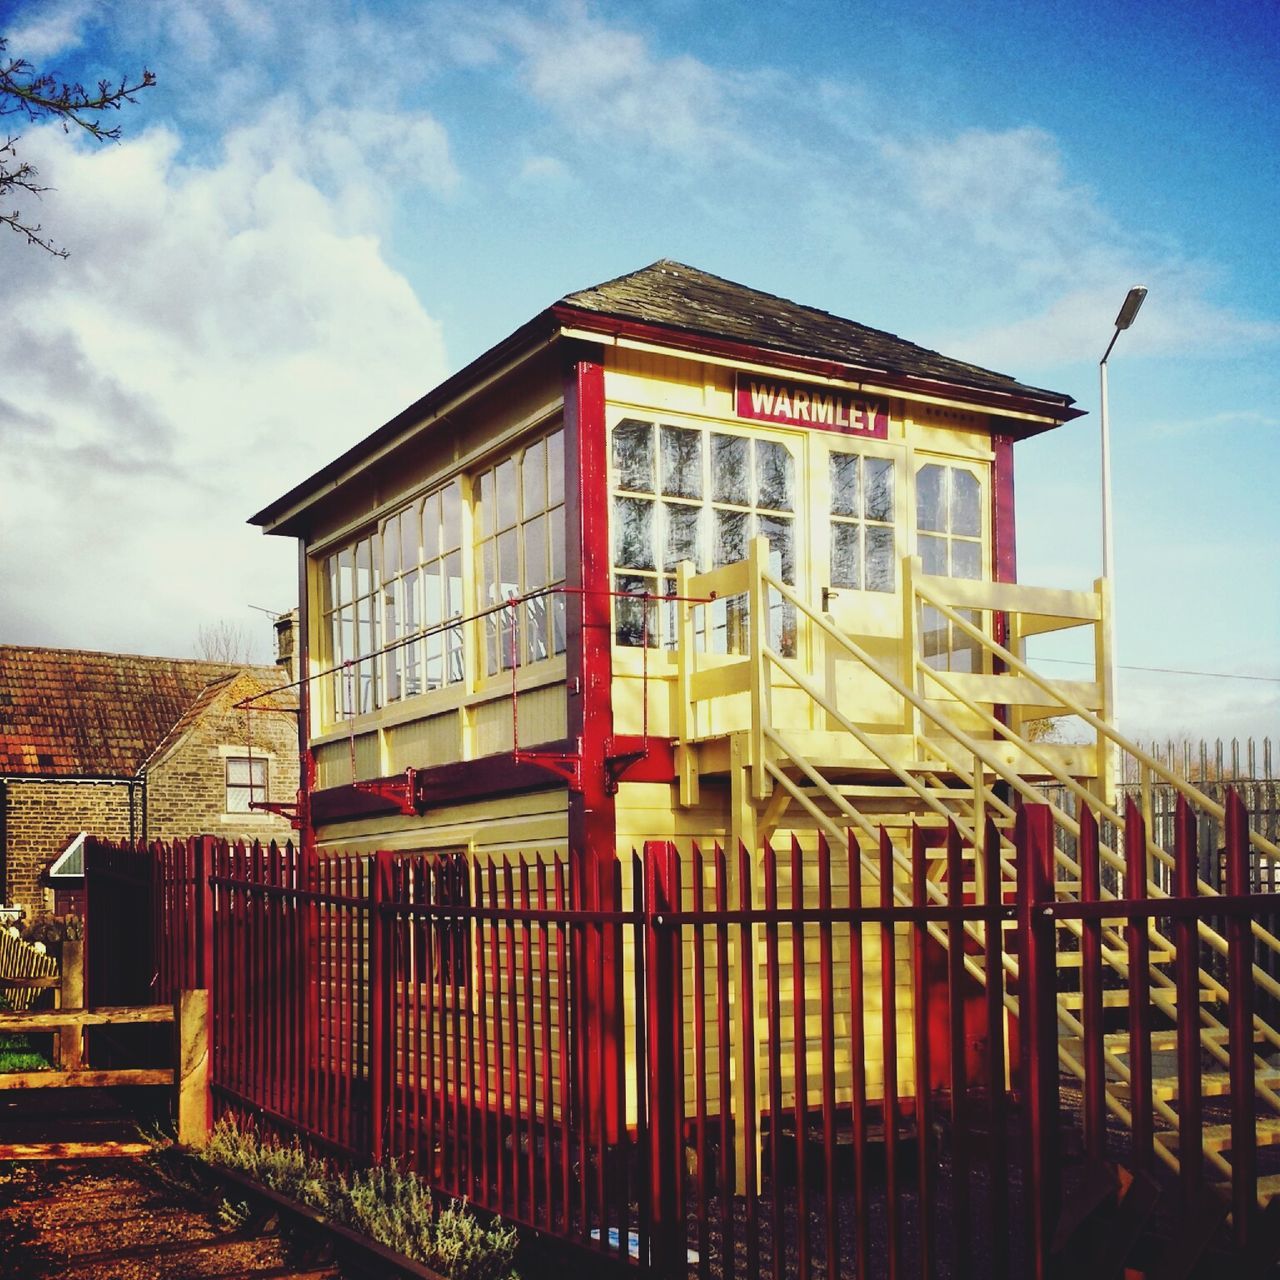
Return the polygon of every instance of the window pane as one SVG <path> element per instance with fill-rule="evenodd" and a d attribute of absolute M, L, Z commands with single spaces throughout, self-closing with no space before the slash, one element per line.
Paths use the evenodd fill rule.
<path fill-rule="evenodd" d="M 496 531 L 496 506 L 494 492 L 494 472 L 487 471 L 481 475 L 480 485 L 481 527 L 484 534 L 491 535 Z"/>
<path fill-rule="evenodd" d="M 867 457 L 863 460 L 864 466 L 865 500 L 865 517 L 870 520 L 889 522 L 894 521 L 894 468 L 891 460 Z"/>
<path fill-rule="evenodd" d="M 744 513 L 720 510 L 715 510 L 715 514 L 714 567 L 720 567 L 746 559 L 747 527 L 748 516 Z"/>
<path fill-rule="evenodd" d="M 866 589 L 875 591 L 890 592 L 895 590 L 896 577 L 893 529 L 868 525 L 865 529 L 866 555 Z"/>
<path fill-rule="evenodd" d="M 980 491 L 978 479 L 967 471 L 953 467 L 952 472 L 951 533 L 975 537 L 980 536 Z"/>
<path fill-rule="evenodd" d="M 770 546 L 769 565 L 770 571 L 783 581 L 789 584 L 794 582 L 794 557 L 793 524 L 792 520 L 773 516 L 759 515 L 759 532 L 768 539 Z"/>
<path fill-rule="evenodd" d="M 516 530 L 512 529 L 498 535 L 497 541 L 498 571 L 498 582 L 500 596 L 503 600 L 520 593 L 520 583 L 518 557 L 518 540 Z"/>
<path fill-rule="evenodd" d="M 484 604 L 489 605 L 496 603 L 500 598 L 498 587 L 496 553 L 496 543 L 492 540 L 484 542 L 482 550 L 485 597 Z"/>
<path fill-rule="evenodd" d="M 680 504 L 664 503 L 663 508 L 666 527 L 666 551 L 663 568 L 672 569 L 682 560 L 691 560 L 696 570 L 701 570 L 703 563 L 699 534 L 701 507 Z"/>
<path fill-rule="evenodd" d="M 497 513 L 497 528 L 501 530 L 511 528 L 517 521 L 517 510 L 516 467 L 514 459 L 506 459 L 496 469 L 495 478 Z"/>
<path fill-rule="evenodd" d="M 346 547 L 341 549 L 338 555 L 338 602 L 344 604 L 350 602 L 354 597 L 354 551 L 352 547 Z"/>
<path fill-rule="evenodd" d="M 947 555 L 947 542 L 946 538 L 923 536 L 918 538 L 918 547 L 924 574 L 946 576 L 948 572 Z"/>
<path fill-rule="evenodd" d="M 711 438 L 711 469 L 712 491 L 713 501 L 746 505 L 749 500 L 750 481 L 749 474 L 749 442 L 747 438 L 714 433 Z"/>
<path fill-rule="evenodd" d="M 446 487 L 441 493 L 441 533 L 440 550 L 448 551 L 460 546 L 462 538 L 461 525 L 461 495 L 460 484 L 456 481 Z"/>
<path fill-rule="evenodd" d="M 248 786 L 250 782 L 250 766 L 248 758 L 228 758 L 226 764 L 226 777 L 228 785 L 235 786 Z"/>
<path fill-rule="evenodd" d="M 548 499 L 548 506 L 555 506 L 563 502 L 565 490 L 564 486 L 565 474 L 564 464 L 563 431 L 558 431 L 547 437 Z"/>
<path fill-rule="evenodd" d="M 249 813 L 251 795 L 248 787 L 238 787 L 228 786 L 226 793 L 226 811 L 232 813 Z"/>
<path fill-rule="evenodd" d="M 525 450 L 522 460 L 521 469 L 523 508 L 522 513 L 526 518 L 531 514 L 545 510 L 546 504 L 546 455 L 545 442 L 540 440 Z"/>
<path fill-rule="evenodd" d="M 401 565 L 409 570 L 421 563 L 423 556 L 423 546 L 430 548 L 430 554 L 434 556 L 438 543 L 439 495 L 431 495 L 421 509 L 415 504 L 401 514 Z M 425 540 L 423 536 L 425 525 Z"/>
<path fill-rule="evenodd" d="M 650 493 L 654 492 L 653 471 L 653 424 L 634 420 L 626 420 L 615 427 L 613 433 L 613 461 L 617 487 L 624 489 Z"/>
<path fill-rule="evenodd" d="M 565 576 L 565 541 L 564 506 L 558 506 L 549 513 L 549 523 L 550 581 L 554 583 L 561 582 Z"/>
<path fill-rule="evenodd" d="M 858 455 L 845 453 L 831 453 L 830 458 L 831 514 L 852 517 L 860 516 L 859 485 L 860 459 Z"/>
<path fill-rule="evenodd" d="M 267 779 L 267 760 L 258 758 L 254 758 L 247 762 L 250 767 L 252 785 L 256 791 L 265 788 Z"/>
<path fill-rule="evenodd" d="M 444 572 L 446 591 L 444 610 L 447 617 L 461 617 L 463 607 L 461 565 L 461 552 L 454 551 L 444 558 Z"/>
<path fill-rule="evenodd" d="M 388 520 L 384 528 L 382 543 L 382 561 L 384 577 L 391 578 L 399 574 L 400 558 L 400 517 L 396 516 Z"/>
<path fill-rule="evenodd" d="M 690 498 L 700 498 L 702 493 L 702 435 L 701 431 L 663 426 L 660 433 L 661 445 L 662 491 L 665 495 Z"/>
<path fill-rule="evenodd" d="M 931 606 L 925 605 L 921 611 L 921 619 L 922 635 L 921 640 L 923 656 L 928 660 L 946 656 L 948 649 L 948 623 L 942 614 Z M 931 664 L 945 670 L 945 663 L 935 661 Z"/>
<path fill-rule="evenodd" d="M 771 441 L 756 440 L 756 451 L 758 506 L 789 511 L 793 509 L 792 483 L 793 462 L 789 451 L 785 446 Z"/>
<path fill-rule="evenodd" d="M 957 539 L 952 542 L 951 553 L 951 577 L 967 579 L 979 579 L 981 575 L 981 543 Z"/>
<path fill-rule="evenodd" d="M 858 589 L 861 585 L 859 543 L 859 525 L 833 522 L 830 529 L 831 537 L 830 586 Z"/>
<path fill-rule="evenodd" d="M 653 541 L 653 502 L 634 498 L 615 498 L 613 504 L 615 551 L 614 564 L 624 567 L 653 569 L 655 563 Z"/>
<path fill-rule="evenodd" d="M 917 529 L 944 532 L 947 527 L 946 520 L 944 487 L 945 469 L 937 465 L 928 465 L 918 470 L 916 486 L 917 516 Z"/>
<path fill-rule="evenodd" d="M 658 635 L 656 601 L 615 596 L 615 639 L 617 644 L 632 647 L 639 647 L 644 643 L 646 604 L 648 612 L 647 634 L 650 647 L 656 647 Z M 656 592 L 657 584 L 653 578 L 634 575 L 616 575 L 614 591 L 630 593 Z"/>
<path fill-rule="evenodd" d="M 364 596 L 370 593 L 373 587 L 372 558 L 372 538 L 362 538 L 356 544 L 355 550 L 356 556 L 355 589 L 357 597 Z"/>
<path fill-rule="evenodd" d="M 523 525 L 523 538 L 525 557 L 525 573 L 524 588 L 525 592 L 537 590 L 548 584 L 547 557 L 547 519 L 545 515 L 541 515 Z"/>

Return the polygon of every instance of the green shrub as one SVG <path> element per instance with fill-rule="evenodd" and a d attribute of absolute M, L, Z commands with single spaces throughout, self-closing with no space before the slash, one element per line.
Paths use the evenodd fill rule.
<path fill-rule="evenodd" d="M 233 1170 L 285 1196 L 295 1200 L 405 1256 L 428 1265 L 454 1280 L 519 1280 L 513 1264 L 517 1246 L 516 1230 L 497 1221 L 485 1226 L 462 1200 L 437 1209 L 431 1190 L 418 1176 L 392 1165 L 377 1166 L 348 1175 L 304 1151 L 296 1139 L 286 1144 L 260 1135 L 229 1117 L 219 1120 L 202 1155 L 210 1164 Z"/>

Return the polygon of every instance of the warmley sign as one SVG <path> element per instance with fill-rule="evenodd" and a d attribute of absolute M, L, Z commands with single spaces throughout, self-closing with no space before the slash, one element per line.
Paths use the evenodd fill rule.
<path fill-rule="evenodd" d="M 778 382 L 738 373 L 736 389 L 736 411 L 740 418 L 772 422 L 793 426 L 806 426 L 883 439 L 888 435 L 888 412 L 886 403 L 835 388 Z"/>

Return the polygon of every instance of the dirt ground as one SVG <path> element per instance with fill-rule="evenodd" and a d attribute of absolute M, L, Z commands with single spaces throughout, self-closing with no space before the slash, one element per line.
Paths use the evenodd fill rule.
<path fill-rule="evenodd" d="M 108 1159 L 0 1161 L 0 1280 L 41 1280 L 70 1277 L 80 1280 L 238 1280 L 239 1276 L 279 1280 L 335 1280 L 339 1272 L 332 1266 L 311 1264 L 295 1255 L 270 1227 L 243 1230 L 219 1221 L 219 1199 L 184 1172 L 180 1161 L 115 1157 Z M 66 1141 L 137 1142 L 148 1128 L 146 1113 L 68 1089 L 52 1097 L 43 1092 L 0 1094 L 0 1143 Z"/>

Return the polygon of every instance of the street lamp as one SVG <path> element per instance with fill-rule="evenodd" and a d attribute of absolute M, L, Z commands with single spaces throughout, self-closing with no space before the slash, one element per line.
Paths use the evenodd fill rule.
<path fill-rule="evenodd" d="M 1107 362 L 1120 332 L 1130 327 L 1148 292 L 1146 286 L 1136 286 L 1130 289 L 1116 318 L 1114 332 L 1100 362 L 1100 415 L 1102 506 L 1103 574 L 1111 598 L 1104 616 L 1105 687 L 1104 715 L 1114 724 L 1116 717 L 1114 706 L 1117 664 L 1115 651 L 1114 564 Z M 1107 783 L 1113 779 L 1115 766 L 1114 752 L 1108 752 L 1109 760 L 1103 783 L 1104 794 L 1111 790 Z"/>
<path fill-rule="evenodd" d="M 1114 569 L 1114 553 L 1112 523 L 1112 503 L 1108 398 L 1108 377 L 1107 362 L 1120 332 L 1130 327 L 1144 301 L 1148 291 L 1145 286 L 1136 286 L 1130 289 L 1115 320 L 1115 330 L 1100 362 L 1100 411 L 1101 445 L 1103 566 L 1103 576 L 1112 580 Z"/>

